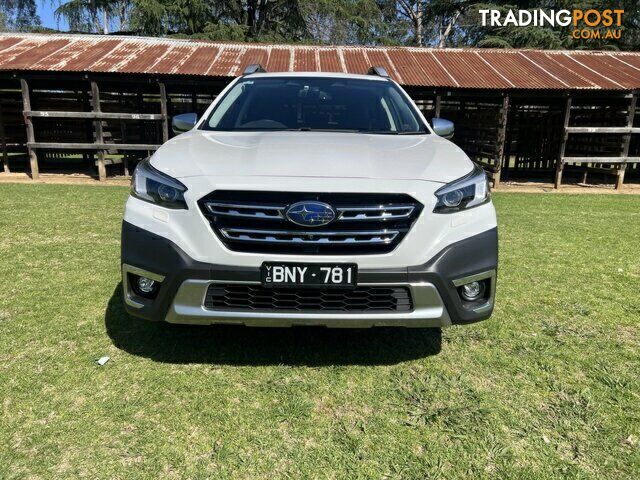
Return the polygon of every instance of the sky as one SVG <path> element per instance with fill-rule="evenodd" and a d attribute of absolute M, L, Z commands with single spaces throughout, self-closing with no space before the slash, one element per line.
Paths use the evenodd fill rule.
<path fill-rule="evenodd" d="M 57 7 L 58 3 L 58 0 L 55 0 L 55 5 L 52 5 L 52 0 L 37 0 L 36 2 L 39 15 L 43 26 L 48 28 L 64 30 L 68 29 L 67 23 L 63 20 L 60 21 L 59 26 L 54 16 L 54 11 Z"/>

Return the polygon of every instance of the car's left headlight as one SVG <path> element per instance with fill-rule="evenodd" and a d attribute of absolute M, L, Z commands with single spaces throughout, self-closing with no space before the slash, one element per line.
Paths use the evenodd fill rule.
<path fill-rule="evenodd" d="M 473 171 L 469 174 L 446 185 L 435 192 L 437 198 L 437 202 L 433 212 L 437 213 L 451 213 L 481 205 L 490 201 L 490 193 L 487 175 L 480 166 L 474 165 Z"/>
<path fill-rule="evenodd" d="M 139 163 L 135 170 L 132 178 L 131 191 L 132 196 L 167 208 L 178 209 L 186 209 L 188 208 L 184 198 L 184 193 L 188 190 L 181 182 L 159 171 L 152 167 L 148 158 Z"/>

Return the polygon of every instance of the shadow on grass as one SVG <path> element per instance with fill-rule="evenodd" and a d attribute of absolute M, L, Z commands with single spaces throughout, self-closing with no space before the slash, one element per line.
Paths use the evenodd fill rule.
<path fill-rule="evenodd" d="M 316 366 L 331 365 L 378 365 L 391 364 L 438 354 L 441 349 L 441 329 L 374 328 L 370 329 L 328 329 L 320 327 L 260 328 L 237 326 L 198 326 L 176 325 L 160 322 L 150 322 L 129 316 L 124 309 L 122 302 L 122 285 L 118 284 L 108 304 L 105 314 L 106 330 L 115 346 L 131 354 L 146 357 L 156 361 L 170 363 L 204 363 L 234 365 L 271 365 L 275 364 Z"/>

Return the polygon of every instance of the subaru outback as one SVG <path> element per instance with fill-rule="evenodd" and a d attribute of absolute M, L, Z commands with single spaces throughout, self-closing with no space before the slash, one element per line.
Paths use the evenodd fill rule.
<path fill-rule="evenodd" d="M 192 113 L 173 117 L 174 137 L 136 167 L 123 219 L 121 255 L 125 308 L 132 315 L 146 319 L 189 324 L 241 324 L 251 326 L 321 325 L 331 327 L 361 327 L 382 326 L 433 327 L 474 322 L 490 317 L 494 306 L 498 247 L 496 218 L 486 174 L 451 141 L 453 123 L 435 117 L 430 125 L 406 92 L 379 67 L 372 67 L 368 75 L 333 73 L 266 73 L 260 66 L 252 66 L 226 87 L 199 119 Z"/>

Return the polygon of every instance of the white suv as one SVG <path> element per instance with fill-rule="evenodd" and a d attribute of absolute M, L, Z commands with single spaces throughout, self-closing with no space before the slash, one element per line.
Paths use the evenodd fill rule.
<path fill-rule="evenodd" d="M 195 114 L 177 115 L 173 121 L 174 130 L 181 132 L 136 168 L 122 226 L 122 269 L 125 307 L 130 314 L 151 320 L 195 324 L 229 323 L 256 326 L 322 325 L 332 327 L 402 326 L 432 327 L 483 320 L 492 314 L 496 285 L 497 257 L 497 225 L 485 173 L 447 138 L 453 134 L 452 122 L 436 119 L 432 128 L 406 93 L 377 66 L 367 76 L 332 73 L 268 73 L 253 65 L 223 91 L 198 121 Z"/>

